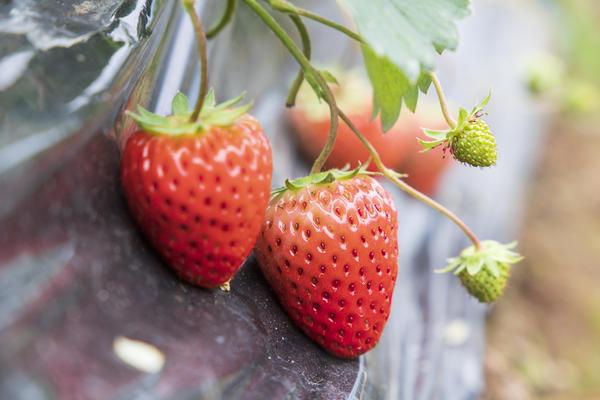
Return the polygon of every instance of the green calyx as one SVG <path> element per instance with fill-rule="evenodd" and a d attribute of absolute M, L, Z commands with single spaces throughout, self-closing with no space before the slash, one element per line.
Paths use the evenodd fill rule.
<path fill-rule="evenodd" d="M 237 106 L 244 99 L 244 94 L 232 99 L 216 105 L 214 90 L 211 89 L 206 95 L 204 104 L 197 120 L 191 120 L 192 111 L 190 109 L 188 97 L 179 91 L 174 97 L 172 103 L 172 114 L 167 116 L 158 115 L 147 110 L 143 107 L 138 105 L 137 112 L 126 111 L 126 114 L 135 120 L 139 127 L 150 133 L 176 136 L 179 135 L 187 135 L 200 133 L 208 127 L 213 126 L 226 127 L 235 123 L 240 117 L 248 112 L 252 106 L 251 102 Z"/>
<path fill-rule="evenodd" d="M 351 179 L 359 175 L 377 175 L 377 173 L 367 171 L 368 162 L 366 164 L 358 166 L 357 168 L 351 170 L 337 169 L 333 169 L 290 180 L 291 179 L 286 179 L 283 187 L 275 189 L 271 192 L 271 198 L 275 197 L 289 190 L 294 191 L 311 185 L 324 184 L 328 184 L 335 181 Z"/>
<path fill-rule="evenodd" d="M 487 167 L 495 165 L 497 159 L 496 140 L 489 127 L 480 117 L 484 107 L 489 101 L 491 93 L 481 103 L 474 107 L 470 113 L 465 108 L 460 108 L 458 119 L 454 127 L 448 130 L 439 131 L 423 129 L 424 134 L 433 140 L 426 140 L 418 139 L 419 143 L 423 146 L 423 153 L 443 144 L 444 150 L 449 149 L 453 157 L 457 160 L 469 165 L 479 167 Z"/>
<path fill-rule="evenodd" d="M 464 249 L 458 257 L 448 259 L 448 267 L 435 271 L 441 273 L 452 272 L 460 278 L 461 282 L 468 292 L 482 302 L 486 303 L 490 303 L 494 301 L 502 295 L 508 279 L 510 267 L 523 259 L 521 255 L 511 249 L 516 247 L 516 242 L 505 245 L 495 241 L 482 241 L 478 250 L 474 245 Z"/>

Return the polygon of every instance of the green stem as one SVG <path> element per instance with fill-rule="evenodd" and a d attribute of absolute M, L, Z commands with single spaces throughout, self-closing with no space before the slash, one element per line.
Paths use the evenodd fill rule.
<path fill-rule="evenodd" d="M 309 61 L 311 57 L 311 44 L 309 35 L 307 29 L 305 25 L 300 18 L 296 15 L 293 14 L 289 16 L 296 27 L 300 36 L 302 44 L 302 49 L 303 53 Z M 286 101 L 286 107 L 292 107 L 295 105 L 296 97 L 304 79 L 304 72 L 302 68 L 301 68 L 298 73 L 290 88 Z"/>
<path fill-rule="evenodd" d="M 342 33 L 355 40 L 362 43 L 363 41 L 361 36 L 344 26 L 321 16 L 308 10 L 296 6 L 284 0 L 270 0 L 269 3 L 272 8 L 278 11 L 286 13 L 293 14 L 308 18 L 337 30 Z"/>
<path fill-rule="evenodd" d="M 414 198 L 429 206 L 448 218 L 460 228 L 478 250 L 480 249 L 480 241 L 471 229 L 454 213 L 445 207 L 429 197 L 415 189 L 399 178 L 401 176 L 395 171 L 386 167 L 383 163 L 377 151 L 362 134 L 343 111 L 339 110 L 340 117 L 354 133 L 357 137 L 368 150 L 375 164 L 382 174 L 399 188 Z"/>
<path fill-rule="evenodd" d="M 211 39 L 217 35 L 231 20 L 234 14 L 236 8 L 237 0 L 227 0 L 226 7 L 223 14 L 217 24 L 215 25 L 206 32 L 206 38 Z"/>
<path fill-rule="evenodd" d="M 332 119 L 335 115 L 335 130 L 330 130 L 328 141 L 322 151 L 314 165 L 311 174 L 319 172 L 332 149 L 337 129 L 338 116 L 344 121 L 368 150 L 375 164 L 382 174 L 403 191 L 420 201 L 435 209 L 456 224 L 465 234 L 477 249 L 480 249 L 480 241 L 468 226 L 455 214 L 437 202 L 408 185 L 400 179 L 401 175 L 385 166 L 376 150 L 354 125 L 350 119 L 338 108 L 331 90 L 322 76 L 311 64 L 289 36 L 265 9 L 255 0 L 244 0 L 249 7 L 257 14 L 278 37 L 302 67 L 305 73 L 311 73 L 323 91 L 323 98 L 330 105 Z M 320 165 L 316 162 L 322 158 Z M 333 119 L 330 126 L 334 127 Z M 318 169 L 314 168 L 319 165 Z"/>
<path fill-rule="evenodd" d="M 195 1 L 193 0 L 182 0 L 184 8 L 190 17 L 194 30 L 197 42 L 199 58 L 200 58 L 200 74 L 201 72 L 200 81 L 199 92 L 193 112 L 190 118 L 190 122 L 197 121 L 199 115 L 202 109 L 208 89 L 208 79 L 207 52 L 206 37 L 200 20 L 195 11 L 194 5 Z"/>
<path fill-rule="evenodd" d="M 448 108 L 446 99 L 440 82 L 435 73 L 431 72 L 429 74 L 436 91 L 442 113 L 447 123 L 451 129 L 456 126 L 456 122 L 450 114 Z"/>
<path fill-rule="evenodd" d="M 327 140 L 321 152 L 315 161 L 311 169 L 311 174 L 320 172 L 333 149 L 336 137 L 339 120 L 338 111 L 333 94 L 327 83 L 320 73 L 315 69 L 307 58 L 297 46 L 291 38 L 270 14 L 259 4 L 257 0 L 244 0 L 247 5 L 254 11 L 280 40 L 302 67 L 305 74 L 310 74 L 315 80 L 322 90 L 323 99 L 330 105 L 330 127 Z"/>

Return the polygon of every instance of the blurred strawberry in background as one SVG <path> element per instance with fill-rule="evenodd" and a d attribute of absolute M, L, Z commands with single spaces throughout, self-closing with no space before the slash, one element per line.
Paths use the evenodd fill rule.
<path fill-rule="evenodd" d="M 443 120 L 434 105 L 421 101 L 415 114 L 404 108 L 398 121 L 388 132 L 384 133 L 378 117 L 372 118 L 372 90 L 366 77 L 356 70 L 345 71 L 330 67 L 340 84 L 331 84 L 331 88 L 337 100 L 338 105 L 349 117 L 357 127 L 378 151 L 385 165 L 398 171 L 409 175 L 405 180 L 418 190 L 429 195 L 434 195 L 444 172 L 451 161 L 451 157 L 444 157 L 441 146 L 427 153 L 420 153 L 421 147 L 415 138 L 425 138 L 421 131 L 421 127 L 432 129 L 442 129 L 446 127 Z M 315 160 L 326 141 L 330 124 L 329 110 L 325 102 L 319 101 L 309 85 L 304 84 L 298 94 L 296 106 L 289 111 L 289 118 L 301 152 L 310 161 Z M 359 162 L 365 163 L 369 156 L 368 152 L 349 128 L 340 120 L 335 146 L 333 151 L 326 164 L 328 168 L 356 167 Z M 377 170 L 372 163 L 370 170 Z"/>

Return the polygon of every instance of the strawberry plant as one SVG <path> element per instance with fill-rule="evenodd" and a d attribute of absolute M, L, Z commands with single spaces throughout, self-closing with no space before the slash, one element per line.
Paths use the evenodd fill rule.
<path fill-rule="evenodd" d="M 289 180 L 269 194 L 271 174 L 271 151 L 258 122 L 246 114 L 250 106 L 239 106 L 240 97 L 217 105 L 214 93 L 208 91 L 206 37 L 214 37 L 229 23 L 235 11 L 236 0 L 227 0 L 222 18 L 206 35 L 193 8 L 193 0 L 182 0 L 197 36 L 201 70 L 200 92 L 194 110 L 190 111 L 185 97 L 179 93 L 174 99 L 172 116 L 158 116 L 141 108 L 129 114 L 141 129 L 127 140 L 122 163 L 123 187 L 135 219 L 163 258 L 180 276 L 203 287 L 214 287 L 228 283 L 256 243 L 256 256 L 261 270 L 293 322 L 326 350 L 340 357 L 353 358 L 376 346 L 388 318 L 397 272 L 397 238 L 398 216 L 391 197 L 374 177 L 386 179 L 404 192 L 446 216 L 460 228 L 472 244 L 440 271 L 453 271 L 469 293 L 483 303 L 493 302 L 502 295 L 511 267 L 522 258 L 513 250 L 514 244 L 506 245 L 490 240 L 481 241 L 459 217 L 406 182 L 405 176 L 386 163 L 394 157 L 382 157 L 362 129 L 371 129 L 371 122 L 357 124 L 346 112 L 330 85 L 342 85 L 331 72 L 318 69 L 310 61 L 310 35 L 303 21 L 307 18 L 328 26 L 360 44 L 373 92 L 372 115 L 379 118 L 382 135 L 395 125 L 403 105 L 415 112 L 419 95 L 433 85 L 439 101 L 441 114 L 450 128 L 446 130 L 423 130 L 429 140 L 420 139 L 425 151 L 442 146 L 456 159 L 471 166 L 488 167 L 497 162 L 495 137 L 481 117 L 489 96 L 469 113 L 461 107 L 456 121 L 447 106 L 441 84 L 434 72 L 436 55 L 457 45 L 456 20 L 469 14 L 469 0 L 431 0 L 426 2 L 391 0 L 339 0 L 354 20 L 358 32 L 283 0 L 240 0 L 277 37 L 300 66 L 285 103 L 292 108 L 304 80 L 319 100 L 328 106 L 329 124 L 326 138 L 307 176 Z M 341 125 L 345 134 L 353 134 L 364 152 L 353 151 L 355 170 L 326 169 Z M 302 41 L 300 48 L 272 14 L 289 16 Z"/>

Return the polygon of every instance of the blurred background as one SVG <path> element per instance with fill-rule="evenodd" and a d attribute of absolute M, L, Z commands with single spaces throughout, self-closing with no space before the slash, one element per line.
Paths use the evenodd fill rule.
<path fill-rule="evenodd" d="M 598 155 L 600 140 L 598 125 L 600 121 L 600 3 L 593 0 L 557 0 L 544 2 L 550 15 L 551 27 L 551 45 L 546 53 L 534 55 L 526 69 L 526 82 L 537 103 L 548 111 L 549 124 L 547 138 L 527 192 L 526 208 L 520 236 L 521 249 L 526 258 L 514 272 L 512 280 L 504 299 L 491 310 L 487 326 L 487 345 L 485 365 L 487 386 L 485 399 L 600 399 L 600 275 L 600 159 Z"/>

